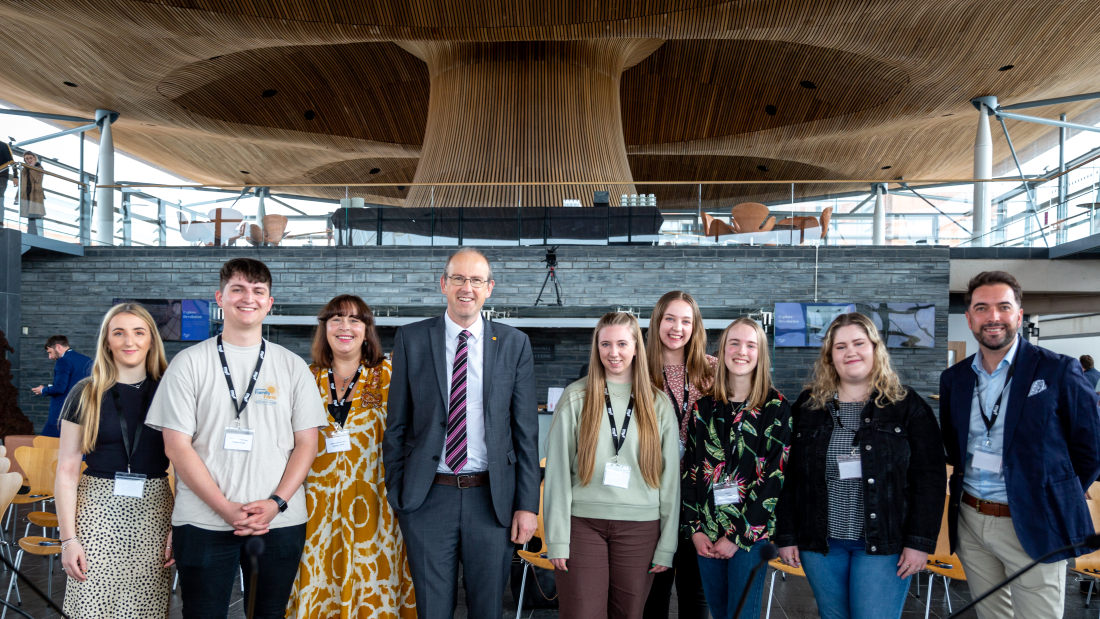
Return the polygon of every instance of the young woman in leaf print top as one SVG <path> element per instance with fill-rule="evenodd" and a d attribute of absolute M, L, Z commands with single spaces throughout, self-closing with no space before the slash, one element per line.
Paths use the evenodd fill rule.
<path fill-rule="evenodd" d="M 695 546 L 704 589 L 712 613 L 716 619 L 732 618 L 753 565 L 758 564 L 760 551 L 775 532 L 774 510 L 783 484 L 783 471 L 788 455 L 792 429 L 791 409 L 787 400 L 772 387 L 766 335 L 758 323 L 748 318 L 740 318 L 727 327 L 721 337 L 722 355 L 711 394 L 695 403 L 693 433 L 688 436 L 685 459 L 688 464 L 682 482 L 683 522 Z M 744 616 L 758 618 L 765 578 L 757 578 L 746 602 Z"/>

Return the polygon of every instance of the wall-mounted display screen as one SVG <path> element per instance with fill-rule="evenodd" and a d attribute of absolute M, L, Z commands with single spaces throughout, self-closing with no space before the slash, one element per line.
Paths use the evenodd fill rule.
<path fill-rule="evenodd" d="M 872 307 L 869 312 L 875 324 L 887 341 L 887 346 L 894 348 L 935 347 L 935 305 L 915 303 L 881 303 L 876 307 Z"/>
<path fill-rule="evenodd" d="M 854 304 L 850 303 L 775 303 L 775 345 L 782 347 L 820 347 L 825 330 L 838 315 L 857 311 L 871 318 L 890 348 L 935 347 L 935 304 L 903 303 Z"/>
<path fill-rule="evenodd" d="M 857 311 L 854 303 L 776 303 L 774 316 L 775 332 L 775 345 L 783 347 L 819 347 L 826 329 L 837 316 Z"/>
<path fill-rule="evenodd" d="M 152 315 L 163 341 L 201 341 L 210 337 L 210 308 L 213 302 L 207 300 L 153 299 L 113 299 L 114 304 L 132 302 L 141 304 Z"/>

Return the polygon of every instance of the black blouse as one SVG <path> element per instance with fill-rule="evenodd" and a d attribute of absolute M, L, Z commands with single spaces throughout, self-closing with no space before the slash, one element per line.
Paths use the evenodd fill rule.
<path fill-rule="evenodd" d="M 147 378 L 139 387 L 123 384 L 118 384 L 119 400 L 124 412 L 131 447 L 133 448 L 137 432 L 141 431 L 141 437 L 130 462 L 130 472 L 145 475 L 149 478 L 165 478 L 170 463 L 165 453 L 162 432 L 143 425 L 157 385 Z M 122 432 L 114 399 L 108 391 L 102 400 L 98 434 L 95 449 L 84 457 L 88 467 L 83 474 L 98 478 L 114 479 L 115 472 L 127 472 L 127 458 L 122 436 Z M 76 384 L 65 401 L 61 415 L 62 420 L 80 424 L 80 394 L 90 379 L 84 379 Z"/>

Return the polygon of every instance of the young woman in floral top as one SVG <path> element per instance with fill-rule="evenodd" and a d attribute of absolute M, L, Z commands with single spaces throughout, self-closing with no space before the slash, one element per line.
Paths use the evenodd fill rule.
<path fill-rule="evenodd" d="M 716 358 L 706 354 L 707 338 L 699 306 L 690 294 L 680 291 L 670 291 L 660 298 L 651 314 L 646 345 L 649 374 L 653 384 L 670 398 L 675 412 L 680 444 L 681 472 L 685 470 L 684 453 L 694 403 L 710 391 L 717 362 Z M 668 619 L 672 585 L 677 585 L 679 619 L 707 619 L 708 609 L 699 574 L 694 547 L 687 535 L 680 538 L 674 561 L 674 569 L 656 575 L 646 603 L 643 619 Z"/>
<path fill-rule="evenodd" d="M 752 567 L 759 563 L 761 549 L 775 533 L 774 510 L 784 481 L 783 470 L 787 459 L 792 430 L 790 403 L 772 387 L 766 334 L 756 321 L 746 317 L 734 321 L 721 335 L 723 363 L 719 364 L 712 394 L 695 403 L 693 430 L 688 436 L 685 459 L 687 467 L 682 479 L 683 525 L 697 550 L 700 575 L 708 602 L 715 619 L 730 619 L 737 607 Z M 757 577 L 746 601 L 743 617 L 759 617 L 765 579 Z"/>

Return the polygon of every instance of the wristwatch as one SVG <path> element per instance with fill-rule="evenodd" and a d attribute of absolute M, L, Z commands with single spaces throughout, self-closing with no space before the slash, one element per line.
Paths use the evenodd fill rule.
<path fill-rule="evenodd" d="M 272 494 L 268 499 L 275 501 L 277 505 L 280 512 L 285 512 L 288 507 L 287 502 L 277 495 Z"/>

